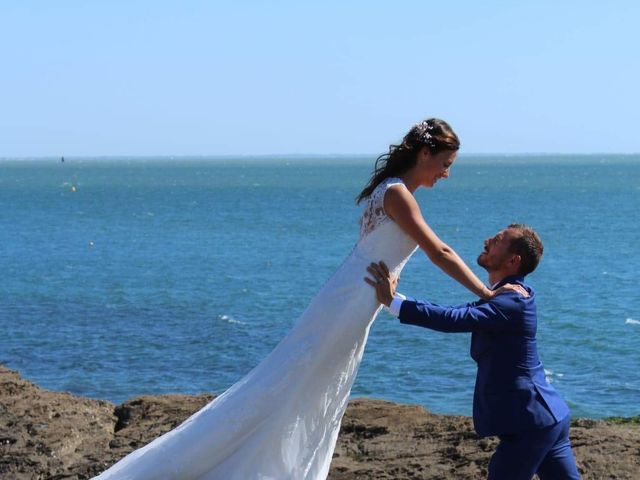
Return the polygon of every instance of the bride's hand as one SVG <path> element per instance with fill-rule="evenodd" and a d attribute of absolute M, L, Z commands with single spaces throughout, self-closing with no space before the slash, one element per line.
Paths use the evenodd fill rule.
<path fill-rule="evenodd" d="M 503 293 L 514 291 L 519 294 L 528 299 L 529 294 L 525 288 L 520 285 L 508 283 L 492 291 L 490 298 L 492 298 Z"/>

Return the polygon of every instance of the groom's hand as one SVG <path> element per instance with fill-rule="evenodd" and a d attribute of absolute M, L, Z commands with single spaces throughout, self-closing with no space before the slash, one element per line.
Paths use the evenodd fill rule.
<path fill-rule="evenodd" d="M 364 279 L 367 283 L 375 288 L 378 301 L 388 307 L 391 304 L 399 279 L 393 279 L 385 263 L 381 261 L 378 263 L 371 263 L 367 268 L 367 272 L 374 278 L 365 277 Z"/>

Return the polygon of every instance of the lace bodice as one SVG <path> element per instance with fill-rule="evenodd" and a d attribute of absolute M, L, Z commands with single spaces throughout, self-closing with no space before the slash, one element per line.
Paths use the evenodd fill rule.
<path fill-rule="evenodd" d="M 366 205 L 360 220 L 360 240 L 372 232 L 375 228 L 384 223 L 392 220 L 385 214 L 383 203 L 385 193 L 389 186 L 396 184 L 403 183 L 402 180 L 396 177 L 389 177 L 381 182 L 373 191 L 366 201 Z"/>

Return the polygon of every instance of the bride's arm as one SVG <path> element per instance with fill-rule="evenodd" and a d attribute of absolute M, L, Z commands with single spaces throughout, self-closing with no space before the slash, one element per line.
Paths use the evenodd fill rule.
<path fill-rule="evenodd" d="M 404 185 L 393 185 L 386 191 L 383 204 L 386 214 L 412 238 L 416 241 L 420 248 L 426 253 L 430 260 L 447 274 L 478 296 L 485 299 L 491 298 L 494 294 L 470 269 L 451 247 L 444 243 L 427 224 L 422 215 L 417 202 L 414 197 Z"/>

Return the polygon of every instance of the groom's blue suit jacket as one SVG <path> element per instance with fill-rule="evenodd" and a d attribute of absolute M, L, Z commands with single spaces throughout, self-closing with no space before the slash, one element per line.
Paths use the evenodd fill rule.
<path fill-rule="evenodd" d="M 531 294 L 527 299 L 515 292 L 509 292 L 499 295 L 488 301 L 480 301 L 453 307 L 442 306 L 428 302 L 407 299 L 402 303 L 399 318 L 402 323 L 416 325 L 443 332 L 472 332 L 471 356 L 477 363 L 478 367 L 474 394 L 473 415 L 475 430 L 482 436 L 518 433 L 551 425 L 565 418 L 569 412 L 568 406 L 546 380 L 543 366 L 538 356 L 536 339 L 537 321 L 535 292 L 523 282 L 523 277 L 506 277 L 496 288 L 508 282 L 522 285 Z"/>

